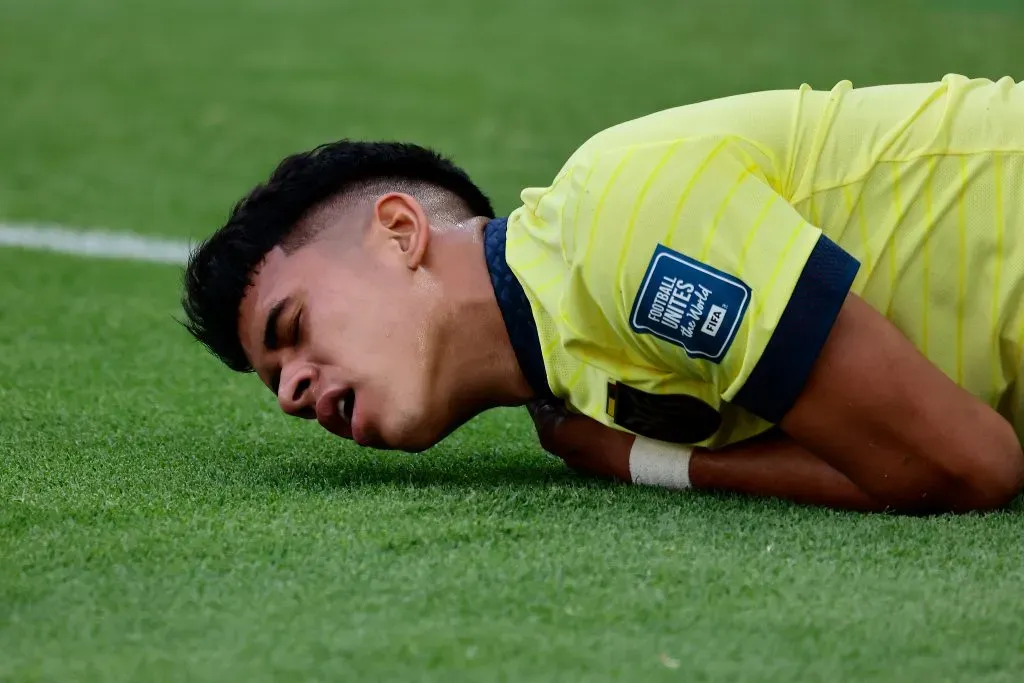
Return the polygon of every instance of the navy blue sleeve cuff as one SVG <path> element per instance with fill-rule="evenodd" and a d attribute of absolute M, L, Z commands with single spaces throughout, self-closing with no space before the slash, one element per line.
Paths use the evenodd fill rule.
<path fill-rule="evenodd" d="M 795 403 L 806 382 L 844 302 L 859 268 L 859 262 L 822 234 L 809 257 L 773 334 L 753 371 L 732 402 L 759 417 L 774 424 L 779 422 Z"/>

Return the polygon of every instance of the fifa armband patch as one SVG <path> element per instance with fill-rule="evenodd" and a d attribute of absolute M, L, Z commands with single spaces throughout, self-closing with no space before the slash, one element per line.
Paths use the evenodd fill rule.
<path fill-rule="evenodd" d="M 721 362 L 737 333 L 751 297 L 751 289 L 740 279 L 660 245 L 656 249 L 633 304 L 630 319 L 631 330 L 640 334 L 650 334 L 683 348 L 689 357 L 705 359 L 715 363 Z"/>

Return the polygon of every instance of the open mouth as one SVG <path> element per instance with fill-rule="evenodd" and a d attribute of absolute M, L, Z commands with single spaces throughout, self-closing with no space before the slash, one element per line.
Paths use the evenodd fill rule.
<path fill-rule="evenodd" d="M 348 390 L 339 398 L 337 406 L 339 415 L 351 426 L 355 402 L 355 394 L 353 390 Z"/>

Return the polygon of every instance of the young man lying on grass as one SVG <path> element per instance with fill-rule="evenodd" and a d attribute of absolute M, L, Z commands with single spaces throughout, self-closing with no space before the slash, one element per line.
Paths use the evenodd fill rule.
<path fill-rule="evenodd" d="M 1024 85 L 950 76 L 937 83 L 754 93 L 664 111 L 605 130 L 578 148 L 548 187 L 524 190 L 522 207 L 497 220 L 486 196 L 452 163 L 415 145 L 341 141 L 290 157 L 236 206 L 228 222 L 195 252 L 187 268 L 183 303 L 190 331 L 232 369 L 255 372 L 277 396 L 282 410 L 367 446 L 417 451 L 430 447 L 467 420 L 490 407 L 530 404 L 544 446 L 582 472 L 645 484 L 736 491 L 840 508 L 918 513 L 993 509 L 1006 505 L 1024 486 L 1020 383 L 1024 314 Z"/>

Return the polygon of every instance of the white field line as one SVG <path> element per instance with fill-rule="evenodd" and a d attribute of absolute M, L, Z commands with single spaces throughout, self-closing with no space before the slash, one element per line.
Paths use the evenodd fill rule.
<path fill-rule="evenodd" d="M 92 258 L 108 258 L 182 265 L 190 252 L 191 246 L 187 241 L 149 237 L 135 234 L 85 230 L 56 225 L 38 224 L 16 224 L 0 222 L 0 247 L 15 247 L 56 252 Z"/>

